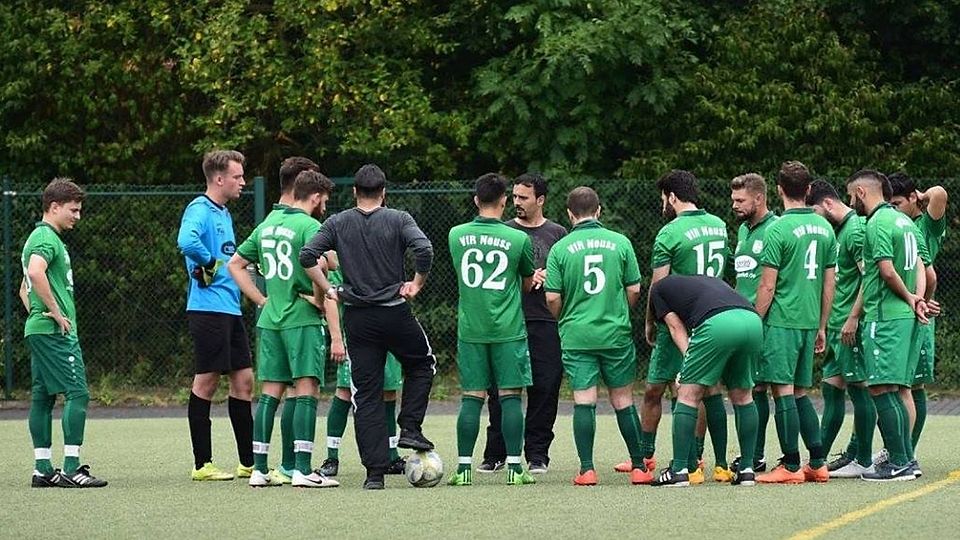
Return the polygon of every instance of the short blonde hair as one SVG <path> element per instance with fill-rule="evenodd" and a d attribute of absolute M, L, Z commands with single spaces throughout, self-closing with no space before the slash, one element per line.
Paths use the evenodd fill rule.
<path fill-rule="evenodd" d="M 731 182 L 731 189 L 736 190 L 745 189 L 753 193 L 766 193 L 766 183 L 764 179 L 760 174 L 754 173 L 747 173 L 734 178 Z"/>

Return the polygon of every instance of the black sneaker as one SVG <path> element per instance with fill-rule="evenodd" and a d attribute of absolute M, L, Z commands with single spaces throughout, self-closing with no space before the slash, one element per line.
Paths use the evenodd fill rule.
<path fill-rule="evenodd" d="M 415 432 L 406 430 L 402 430 L 397 445 L 400 448 L 411 449 L 417 451 L 428 451 L 434 449 L 434 444 L 430 441 L 420 432 Z"/>
<path fill-rule="evenodd" d="M 914 459 L 910 464 L 913 470 L 915 477 L 918 478 L 922 477 L 923 474 L 920 467 L 918 460 Z"/>
<path fill-rule="evenodd" d="M 863 480 L 875 482 L 908 481 L 917 479 L 913 468 L 910 464 L 902 465 L 894 465 L 888 461 L 875 465 L 873 472 L 865 472 L 861 477 Z"/>
<path fill-rule="evenodd" d="M 528 471 L 532 474 L 546 474 L 548 471 L 548 466 L 545 462 L 538 460 L 534 460 L 529 462 L 528 463 Z"/>
<path fill-rule="evenodd" d="M 391 463 L 386 470 L 384 474 L 391 475 L 403 475 L 405 472 L 405 466 L 406 462 L 403 457 L 399 457 Z"/>
<path fill-rule="evenodd" d="M 760 457 L 760 458 L 754 461 L 753 472 L 765 472 L 767 468 L 767 465 L 764 457 Z M 738 472 L 740 468 L 741 456 L 737 456 L 730 465 L 730 470 L 734 473 Z"/>
<path fill-rule="evenodd" d="M 746 470 L 744 471 L 737 471 L 734 476 L 733 480 L 731 482 L 732 485 L 752 486 L 756 485 L 756 478 L 755 473 L 751 470 Z"/>
<path fill-rule="evenodd" d="M 840 453 L 842 454 L 837 454 L 836 458 L 828 463 L 827 466 L 829 472 L 833 472 L 843 468 L 850 464 L 854 460 L 848 456 L 844 453 Z"/>
<path fill-rule="evenodd" d="M 43 474 L 36 470 L 34 470 L 31 481 L 31 488 L 41 488 L 58 487 L 59 481 L 60 471 L 58 470 L 48 474 Z"/>
<path fill-rule="evenodd" d="M 384 478 L 381 476 L 368 476 L 365 481 L 363 485 L 363 490 L 381 490 L 385 489 Z"/>
<path fill-rule="evenodd" d="M 328 477 L 333 477 L 337 476 L 339 469 L 339 459 L 328 458 L 323 462 L 321 466 L 318 470 L 321 475 Z"/>
<path fill-rule="evenodd" d="M 685 487 L 689 486 L 689 475 L 686 473 L 679 473 L 675 472 L 670 468 L 663 468 L 656 479 L 654 479 L 651 485 L 654 486 L 681 487 Z"/>
<path fill-rule="evenodd" d="M 743 456 L 739 455 L 735 457 L 735 458 L 730 464 L 729 468 L 731 472 L 736 473 L 738 472 L 740 468 L 740 464 L 742 457 Z"/>
<path fill-rule="evenodd" d="M 485 461 L 480 465 L 476 468 L 476 472 L 487 474 L 495 473 L 504 469 L 505 464 L 504 461 L 496 461 Z"/>
<path fill-rule="evenodd" d="M 66 488 L 98 488 L 107 486 L 109 482 L 97 478 L 91 475 L 89 471 L 89 465 L 82 465 L 72 476 L 62 472 L 59 475 L 58 486 Z"/>

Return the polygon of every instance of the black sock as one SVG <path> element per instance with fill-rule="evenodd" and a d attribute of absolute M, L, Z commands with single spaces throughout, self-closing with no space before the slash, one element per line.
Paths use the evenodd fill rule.
<path fill-rule="evenodd" d="M 244 467 L 250 467 L 254 465 L 253 448 L 253 419 L 251 401 L 242 400 L 234 397 L 229 397 L 228 402 L 228 410 L 236 441 L 239 461 Z"/>
<path fill-rule="evenodd" d="M 199 469 L 212 460 L 210 410 L 211 402 L 202 398 L 191 392 L 188 408 L 188 419 L 196 469 Z"/>

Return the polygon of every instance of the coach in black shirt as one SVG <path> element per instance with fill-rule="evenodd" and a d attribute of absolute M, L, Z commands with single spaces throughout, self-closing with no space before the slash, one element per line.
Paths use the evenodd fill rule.
<path fill-rule="evenodd" d="M 404 378 L 401 408 L 397 421 L 401 429 L 398 447 L 418 450 L 431 450 L 435 446 L 421 433 L 421 425 L 427 408 L 436 362 L 423 329 L 412 313 L 407 301 L 415 297 L 423 286 L 432 264 L 433 250 L 430 242 L 408 213 L 383 207 L 386 179 L 382 170 L 375 165 L 365 165 L 356 172 L 354 186 L 357 207 L 335 214 L 326 220 L 317 235 L 304 246 L 300 253 L 300 262 L 315 283 L 319 285 L 328 297 L 344 303 L 344 325 L 355 393 L 355 431 L 362 462 L 368 471 L 364 489 L 384 489 L 383 475 L 389 465 L 387 428 L 383 401 L 384 369 L 387 351 L 391 352 L 401 364 Z M 318 264 L 319 257 L 328 250 L 337 251 L 344 282 L 337 288 L 331 287 Z M 404 258 L 407 249 L 414 253 L 415 276 L 412 281 L 405 281 Z"/>

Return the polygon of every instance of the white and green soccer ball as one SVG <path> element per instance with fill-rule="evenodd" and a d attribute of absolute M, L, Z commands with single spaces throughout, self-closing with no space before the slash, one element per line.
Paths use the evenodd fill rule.
<path fill-rule="evenodd" d="M 405 478 L 415 487 L 434 487 L 440 482 L 443 476 L 443 463 L 439 455 L 436 451 L 421 451 L 414 453 L 407 457 L 405 468 Z"/>

